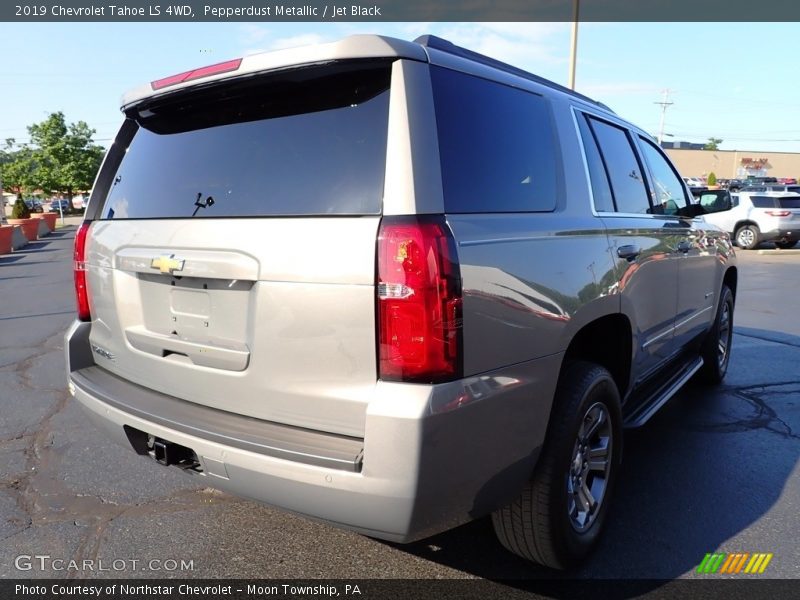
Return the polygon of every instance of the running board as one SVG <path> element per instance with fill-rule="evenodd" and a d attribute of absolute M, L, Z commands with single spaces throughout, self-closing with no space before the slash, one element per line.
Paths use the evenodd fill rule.
<path fill-rule="evenodd" d="M 624 420 L 624 428 L 635 428 L 644 425 L 669 399 L 673 397 L 704 364 L 702 357 L 697 357 L 696 360 L 690 363 L 671 378 L 651 397 L 651 399 L 639 407 Z"/>

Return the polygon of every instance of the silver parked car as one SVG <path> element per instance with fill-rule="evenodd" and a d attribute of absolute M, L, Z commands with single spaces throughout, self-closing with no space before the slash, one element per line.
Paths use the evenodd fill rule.
<path fill-rule="evenodd" d="M 726 190 L 706 190 L 697 194 L 700 204 L 707 206 L 715 206 L 716 210 L 702 217 L 706 222 L 713 224 L 730 233 L 738 246 L 744 249 L 753 249 L 763 242 L 774 242 L 777 248 L 786 249 L 794 247 L 800 237 L 800 194 L 789 192 L 772 191 L 752 192 L 742 191 L 731 195 Z"/>
<path fill-rule="evenodd" d="M 247 57 L 155 81 L 124 96 L 126 119 L 101 168 L 75 242 L 78 318 L 65 336 L 70 389 L 96 423 L 144 457 L 179 468 L 209 485 L 380 538 L 408 543 L 491 513 L 499 539 L 511 551 L 545 565 L 563 569 L 587 557 L 606 521 L 621 460 L 623 426 L 641 426 L 693 375 L 719 383 L 728 367 L 738 271 L 728 234 L 698 220 L 686 186 L 653 138 L 602 105 L 548 81 L 430 36 L 409 42 L 374 36 L 353 36 L 334 43 Z"/>

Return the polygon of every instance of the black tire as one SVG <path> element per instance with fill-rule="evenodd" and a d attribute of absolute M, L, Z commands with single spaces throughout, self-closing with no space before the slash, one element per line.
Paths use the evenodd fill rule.
<path fill-rule="evenodd" d="M 794 240 L 790 241 L 778 241 L 774 242 L 776 247 L 780 249 L 786 250 L 789 249 L 794 248 L 797 242 L 797 240 Z"/>
<path fill-rule="evenodd" d="M 606 369 L 588 362 L 576 361 L 567 366 L 560 376 L 544 447 L 532 477 L 520 494 L 513 502 L 493 513 L 492 519 L 497 538 L 506 549 L 524 558 L 554 569 L 565 569 L 576 565 L 586 558 L 596 544 L 606 521 L 612 493 L 621 462 L 622 440 L 622 425 L 619 394 L 614 380 Z M 581 511 L 581 493 L 575 486 L 577 481 L 584 481 L 596 503 L 594 511 Z M 598 424 L 593 435 L 581 441 L 579 435 L 586 432 L 583 425 L 602 420 L 601 413 L 606 421 Z M 596 468 L 603 462 L 596 453 L 604 450 L 602 433 L 606 433 L 606 471 Z M 586 470 L 593 451 L 595 460 L 591 462 L 595 468 Z M 584 518 L 580 527 L 581 512 Z"/>
<path fill-rule="evenodd" d="M 736 243 L 740 248 L 748 250 L 754 249 L 758 246 L 760 239 L 760 229 L 755 225 L 747 225 L 739 228 L 735 234 L 735 239 Z"/>
<path fill-rule="evenodd" d="M 714 385 L 720 383 L 724 378 L 729 365 L 733 331 L 734 297 L 732 291 L 727 285 L 723 284 L 720 291 L 720 298 L 715 321 L 702 346 L 701 353 L 704 363 L 697 375 L 698 379 L 705 383 Z"/>

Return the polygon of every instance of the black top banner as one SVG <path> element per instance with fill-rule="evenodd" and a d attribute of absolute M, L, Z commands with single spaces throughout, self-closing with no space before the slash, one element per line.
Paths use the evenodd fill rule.
<path fill-rule="evenodd" d="M 520 22 L 546 21 L 623 22 L 679 22 L 800 21 L 800 3 L 793 0 L 628 0 L 324 0 L 177 0 L 173 3 L 135 0 L 52 0 L 27 2 L 18 0 L 0 5 L 0 20 L 14 22 L 155 22 L 225 21 L 230 22 L 321 22 L 325 21 L 400 22 L 463 22 L 467 21 Z"/>

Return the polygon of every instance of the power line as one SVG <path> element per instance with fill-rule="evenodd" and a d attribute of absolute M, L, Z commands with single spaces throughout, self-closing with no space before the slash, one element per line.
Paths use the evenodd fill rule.
<path fill-rule="evenodd" d="M 772 106 L 795 109 L 798 107 L 796 103 L 777 102 L 772 100 L 748 98 L 737 98 L 730 95 L 722 95 L 708 94 L 704 92 L 698 92 L 691 90 L 681 90 L 682 94 L 724 101 L 725 105 L 736 104 L 745 105 L 749 105 L 753 107 L 764 106 Z"/>

